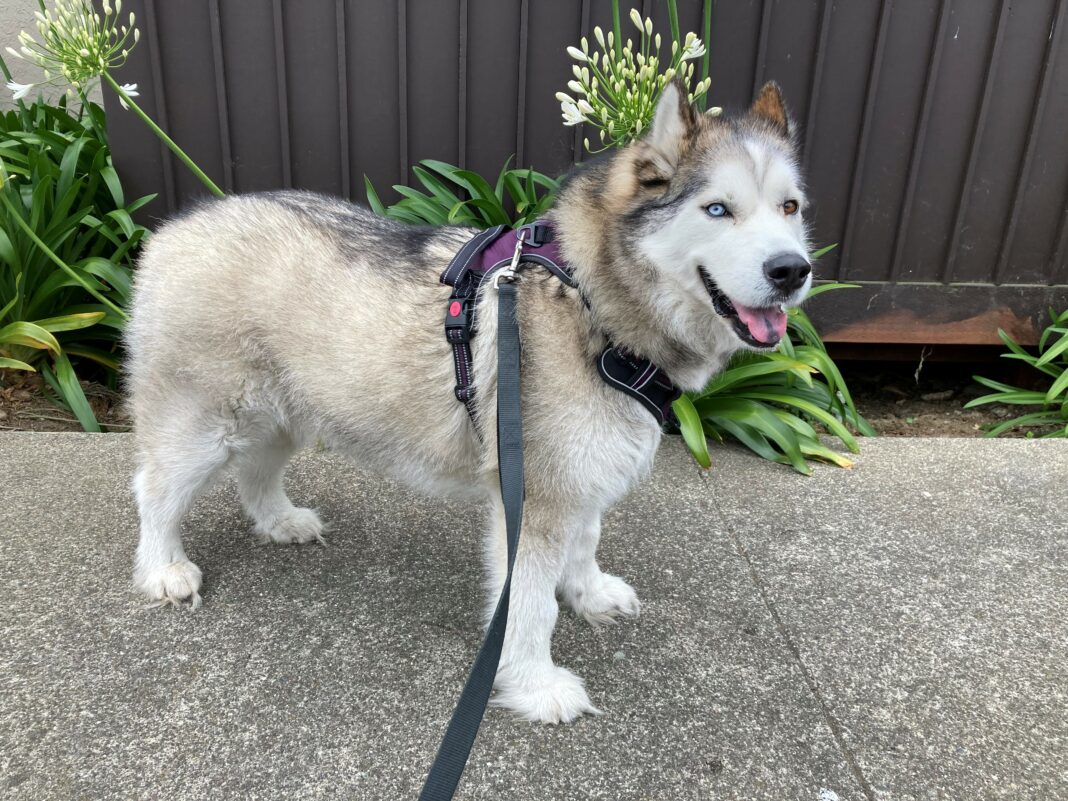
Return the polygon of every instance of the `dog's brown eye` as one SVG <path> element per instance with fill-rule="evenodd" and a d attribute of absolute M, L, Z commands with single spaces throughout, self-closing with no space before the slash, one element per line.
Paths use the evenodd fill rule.
<path fill-rule="evenodd" d="M 797 201 L 793 200 L 785 200 L 782 206 L 784 214 L 789 215 L 793 215 L 797 213 L 799 209 L 799 205 Z"/>

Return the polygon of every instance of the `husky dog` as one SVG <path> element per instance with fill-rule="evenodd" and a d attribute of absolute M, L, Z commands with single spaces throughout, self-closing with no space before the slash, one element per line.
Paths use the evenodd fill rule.
<path fill-rule="evenodd" d="M 141 258 L 128 341 L 128 381 L 139 457 L 134 486 L 141 524 L 134 574 L 136 586 L 153 601 L 198 605 L 202 571 L 183 552 L 179 523 L 197 495 L 225 468 L 233 470 L 242 503 L 260 538 L 277 544 L 320 541 L 324 525 L 314 510 L 295 506 L 283 488 L 283 470 L 294 451 L 315 440 L 427 492 L 486 505 L 487 620 L 500 593 L 506 564 L 504 522 L 496 469 L 496 292 L 487 281 L 479 299 L 479 331 L 472 344 L 477 409 L 472 417 L 454 395 L 454 366 L 442 326 L 450 288 L 439 283 L 438 274 L 475 231 L 403 225 L 341 200 L 293 191 L 232 197 L 205 205 L 159 229 Z M 785 308 L 801 302 L 811 282 L 803 211 L 805 202 L 792 127 L 777 85 L 766 84 L 748 112 L 728 119 L 701 114 L 689 104 L 680 83 L 666 88 L 646 137 L 576 172 L 559 192 L 550 218 L 578 290 L 533 265 L 519 273 L 517 313 L 521 332 L 526 496 L 506 639 L 493 702 L 529 720 L 557 723 L 596 713 L 579 676 L 551 661 L 550 646 L 560 600 L 593 624 L 639 614 L 639 600 L 628 582 L 600 570 L 596 557 L 602 514 L 649 471 L 661 437 L 661 427 L 639 402 L 604 383 L 594 362 L 608 341 L 656 363 L 683 390 L 700 390 L 738 349 L 771 349 L 785 333 Z"/>

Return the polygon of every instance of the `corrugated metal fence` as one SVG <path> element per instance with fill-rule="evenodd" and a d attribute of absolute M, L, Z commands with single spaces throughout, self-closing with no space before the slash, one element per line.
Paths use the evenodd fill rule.
<path fill-rule="evenodd" d="M 817 321 L 838 341 L 979 343 L 994 341 L 997 324 L 1029 339 L 1047 305 L 1068 306 L 1068 46 L 1063 31 L 1068 0 L 854 0 L 712 0 L 711 102 L 741 108 L 765 79 L 777 79 L 802 127 L 817 241 L 840 246 L 820 264 L 819 275 L 864 283 L 862 289 L 825 294 L 813 305 Z M 362 199 L 365 173 L 380 188 L 407 179 L 412 162 L 435 157 L 494 175 L 508 157 L 550 173 L 564 171 L 579 153 L 582 131 L 562 127 L 554 95 L 571 77 L 565 47 L 612 19 L 609 0 L 263 0 L 130 0 L 144 35 L 118 79 L 138 83 L 145 106 L 225 190 L 244 192 L 292 185 Z M 160 192 L 156 216 L 178 209 L 202 189 L 129 114 L 108 99 L 116 163 L 131 193 Z M 701 30 L 702 2 L 679 2 L 682 30 Z M 631 4 L 669 31 L 665 2 L 647 0 Z"/>

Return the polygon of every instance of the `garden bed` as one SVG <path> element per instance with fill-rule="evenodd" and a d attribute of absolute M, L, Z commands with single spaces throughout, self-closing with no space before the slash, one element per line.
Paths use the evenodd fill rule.
<path fill-rule="evenodd" d="M 983 393 L 983 388 L 972 383 L 963 369 L 950 369 L 940 364 L 938 374 L 923 378 L 917 383 L 910 374 L 911 367 L 884 364 L 875 366 L 854 363 L 841 365 L 861 412 L 882 436 L 913 436 L 982 437 L 984 427 L 1001 422 L 1016 411 L 999 403 L 967 410 L 962 408 L 966 401 Z M 0 430 L 63 431 L 81 431 L 81 427 L 71 414 L 50 402 L 41 391 L 42 381 L 38 375 L 0 370 Z M 102 426 L 109 431 L 127 431 L 131 427 L 120 394 L 98 383 L 86 381 L 81 385 Z"/>
<path fill-rule="evenodd" d="M 47 398 L 42 390 L 43 381 L 39 375 L 11 370 L 0 370 L 0 431 L 41 431 L 45 432 L 82 431 L 82 426 L 70 412 L 58 406 Z M 123 407 L 121 395 L 103 384 L 82 380 L 81 385 L 88 401 L 103 429 L 107 431 L 127 431 L 131 426 Z"/>

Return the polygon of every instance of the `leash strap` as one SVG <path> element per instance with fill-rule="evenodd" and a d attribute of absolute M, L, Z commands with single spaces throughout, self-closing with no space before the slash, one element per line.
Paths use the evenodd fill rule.
<path fill-rule="evenodd" d="M 502 279 L 498 287 L 498 341 L 497 430 L 499 477 L 507 530 L 507 572 L 501 594 L 486 634 L 420 795 L 420 801 L 449 801 L 454 795 L 479 729 L 492 689 L 504 642 L 508 615 L 511 579 L 519 541 L 524 491 L 523 443 L 520 386 L 520 356 L 521 350 L 516 312 L 516 284 Z"/>

